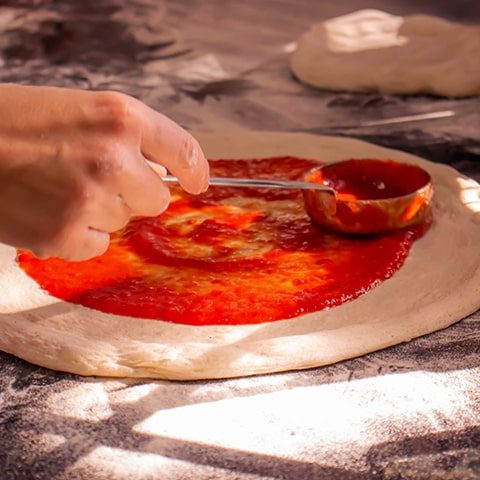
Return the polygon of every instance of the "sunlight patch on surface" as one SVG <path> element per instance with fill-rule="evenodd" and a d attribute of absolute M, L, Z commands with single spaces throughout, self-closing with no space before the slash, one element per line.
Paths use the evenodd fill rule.
<path fill-rule="evenodd" d="M 471 211 L 476 213 L 480 213 L 480 188 L 478 184 L 473 180 L 468 178 L 464 178 L 458 177 L 456 180 L 458 185 L 460 186 L 460 199 L 466 206 Z"/>
<path fill-rule="evenodd" d="M 97 422 L 109 418 L 112 414 L 112 410 L 110 406 L 107 393 L 102 383 L 81 383 L 80 385 L 71 389 L 52 394 L 48 399 L 48 407 L 50 412 L 68 418 L 80 420 L 86 420 L 90 422 Z"/>
<path fill-rule="evenodd" d="M 115 392 L 115 400 L 110 402 L 112 405 L 119 404 L 131 403 L 135 402 L 140 401 L 155 391 L 159 387 L 155 384 L 141 384 L 137 385 L 125 386 L 128 387 L 119 391 Z"/>
<path fill-rule="evenodd" d="M 96 473 L 101 473 L 115 479 L 154 478 L 179 478 L 168 475 L 178 474 L 178 462 L 172 462 L 169 458 L 153 453 L 142 453 L 124 449 L 104 446 L 99 446 L 73 464 L 70 468 L 66 470 L 67 478 L 69 470 L 77 473 L 83 469 L 91 474 L 91 470 L 90 466 L 95 466 Z"/>
<path fill-rule="evenodd" d="M 67 440 L 66 439 L 63 435 L 61 435 L 50 433 L 45 433 L 41 434 L 41 444 L 47 446 L 49 451 L 51 451 L 59 447 L 64 444 Z"/>
<path fill-rule="evenodd" d="M 313 439 L 328 450 L 350 443 L 377 442 L 388 438 L 389 433 L 384 425 L 397 425 L 405 435 L 418 430 L 423 424 L 431 426 L 429 417 L 439 415 L 445 417 L 455 416 L 461 410 L 468 411 L 460 393 L 456 391 L 455 382 L 445 384 L 440 374 L 415 372 L 406 374 L 396 374 L 317 386 L 300 387 L 270 393 L 224 399 L 158 411 L 134 427 L 135 432 L 219 445 L 246 451 L 260 451 L 267 454 L 290 455 L 308 448 Z M 287 433 L 295 435 L 294 441 Z"/>

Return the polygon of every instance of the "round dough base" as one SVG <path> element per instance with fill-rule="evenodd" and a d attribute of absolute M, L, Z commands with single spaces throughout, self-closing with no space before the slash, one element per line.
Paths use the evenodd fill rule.
<path fill-rule="evenodd" d="M 107 314 L 51 297 L 17 266 L 14 248 L 0 245 L 0 349 L 41 366 L 82 375 L 159 378 L 185 380 L 233 377 L 315 367 L 333 363 L 397 344 L 448 326 L 480 308 L 480 186 L 448 166 L 435 164 L 409 154 L 350 139 L 293 133 L 257 132 L 246 131 L 226 134 L 202 133 L 196 134 L 208 158 L 257 158 L 290 155 L 330 162 L 350 158 L 386 158 L 418 164 L 430 172 L 435 185 L 434 223 L 426 235 L 415 243 L 402 268 L 392 277 L 361 297 L 337 307 L 289 319 L 254 325 L 200 327 Z"/>

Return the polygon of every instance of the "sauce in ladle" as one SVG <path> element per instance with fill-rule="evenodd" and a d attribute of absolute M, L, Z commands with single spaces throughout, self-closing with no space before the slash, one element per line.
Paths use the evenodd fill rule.
<path fill-rule="evenodd" d="M 305 178 L 307 182 L 323 185 L 335 191 L 335 203 L 331 194 L 312 190 L 304 192 L 305 207 L 312 220 L 329 228 L 348 233 L 377 233 L 400 228 L 420 222 L 429 214 L 433 189 L 430 175 L 419 166 L 390 160 L 362 159 L 352 159 L 313 169 L 306 174 Z"/>

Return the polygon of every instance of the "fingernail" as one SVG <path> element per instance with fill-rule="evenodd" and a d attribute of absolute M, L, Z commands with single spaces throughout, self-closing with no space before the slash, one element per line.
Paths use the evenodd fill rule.
<path fill-rule="evenodd" d="M 194 168 L 198 163 L 199 156 L 198 151 L 195 145 L 192 145 L 192 147 L 190 151 L 187 155 L 187 164 L 189 168 Z"/>

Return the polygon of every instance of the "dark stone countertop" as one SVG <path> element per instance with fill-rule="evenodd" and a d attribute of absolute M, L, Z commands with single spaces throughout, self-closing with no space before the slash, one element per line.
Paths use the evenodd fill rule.
<path fill-rule="evenodd" d="M 81 479 L 287 479 L 364 480 L 479 479 L 480 471 L 480 317 L 477 313 L 450 328 L 393 348 L 324 368 L 224 381 L 181 382 L 93 379 L 49 371 L 0 353 L 0 480 Z M 151 0 L 24 1 L 0 2 L 0 81 L 118 90 L 134 95 L 191 129 L 210 131 L 241 128 L 306 131 L 352 136 L 416 153 L 435 161 L 448 163 L 480 181 L 480 98 L 456 100 L 426 96 L 408 97 L 324 92 L 299 84 L 289 73 L 283 48 L 314 22 L 361 8 L 380 8 L 396 14 L 429 13 L 471 23 L 480 21 L 478 0 L 370 0 L 324 1 L 292 0 L 227 2 L 219 0 L 185 0 L 166 2 Z M 452 110 L 456 116 L 436 120 L 377 126 L 361 126 L 365 122 L 411 114 Z M 193 79 L 192 71 L 204 73 L 201 81 Z"/>

